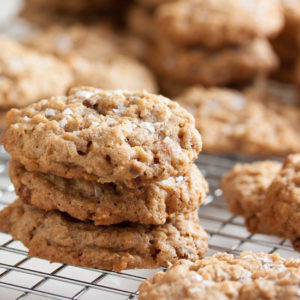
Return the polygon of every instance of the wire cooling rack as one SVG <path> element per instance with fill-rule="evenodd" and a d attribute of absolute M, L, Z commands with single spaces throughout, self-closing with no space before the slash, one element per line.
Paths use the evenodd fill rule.
<path fill-rule="evenodd" d="M 153 276 L 158 270 L 136 270 L 124 271 L 120 273 L 77 267 L 56 263 L 51 264 L 45 260 L 28 257 L 26 248 L 19 242 L 13 240 L 9 234 L 0 233 L 0 299 L 6 300 L 15 299 L 37 300 L 50 299 L 76 299 L 85 300 L 102 299 L 115 300 L 136 299 L 138 286 L 145 278 Z M 210 184 L 210 192 L 204 205 L 199 209 L 200 223 L 207 231 L 209 235 L 209 250 L 206 255 L 211 255 L 216 252 L 223 251 L 236 254 L 244 250 L 261 251 L 269 253 L 277 252 L 283 257 L 294 257 L 300 258 L 300 254 L 294 251 L 288 241 L 272 236 L 257 234 L 250 234 L 243 225 L 243 219 L 232 215 L 227 211 L 225 202 L 222 197 L 222 192 L 219 188 L 220 177 L 231 168 L 238 160 L 237 158 L 213 156 L 201 154 L 196 162 Z M 8 177 L 8 156 L 0 146 L 0 209 L 12 202 L 16 198 L 13 187 Z"/>

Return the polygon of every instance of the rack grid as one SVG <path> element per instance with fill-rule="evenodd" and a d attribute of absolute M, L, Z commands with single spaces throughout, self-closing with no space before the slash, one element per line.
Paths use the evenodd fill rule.
<path fill-rule="evenodd" d="M 104 299 L 113 300 L 138 299 L 137 289 L 141 282 L 146 278 L 154 275 L 159 270 L 130 270 L 119 273 L 71 266 L 58 263 L 50 263 L 45 260 L 28 257 L 26 248 L 19 242 L 13 240 L 9 234 L 0 233 L 0 299 L 8 300 L 13 299 L 35 300 L 54 299 L 77 299 L 81 300 L 92 299 Z M 263 251 L 269 253 L 277 252 L 283 257 L 289 257 L 300 258 L 300 253 L 295 252 L 288 241 L 276 237 L 249 233 L 243 225 L 243 219 L 233 215 L 228 212 L 219 187 L 220 177 L 242 158 L 237 157 L 215 156 L 201 154 L 196 162 L 209 183 L 210 191 L 206 201 L 199 210 L 200 224 L 205 228 L 209 235 L 209 250 L 206 255 L 221 251 L 236 254 L 244 250 L 251 250 L 256 252 Z M 8 163 L 9 157 L 2 147 L 0 147 L 0 210 L 16 199 L 13 187 L 8 177 Z"/>

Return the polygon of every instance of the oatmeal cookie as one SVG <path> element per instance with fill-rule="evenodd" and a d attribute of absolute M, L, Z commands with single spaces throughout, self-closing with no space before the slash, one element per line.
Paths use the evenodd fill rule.
<path fill-rule="evenodd" d="M 242 252 L 238 257 L 234 258 L 232 254 L 218 253 L 210 257 L 207 257 L 194 263 L 185 260 L 181 260 L 175 263 L 166 273 L 162 272 L 157 273 L 154 277 L 143 282 L 139 288 L 140 293 L 139 300 L 168 300 L 197 299 L 201 300 L 220 299 L 250 300 L 265 299 L 276 299 L 280 300 L 289 299 L 298 299 L 300 291 L 300 260 L 292 259 L 283 259 L 277 254 L 271 254 L 246 252 Z"/>
<path fill-rule="evenodd" d="M 267 74 L 277 68 L 278 64 L 278 60 L 268 41 L 264 39 L 257 39 L 244 46 L 234 47 L 227 47 L 220 50 L 207 50 L 198 46 L 188 47 L 182 47 L 176 46 L 163 39 L 159 39 L 148 51 L 147 59 L 149 64 L 158 75 L 167 77 L 172 80 L 178 81 L 188 84 L 201 84 L 206 86 L 225 85 L 232 83 L 243 83 L 252 80 L 255 76 Z"/>
<path fill-rule="evenodd" d="M 18 161 L 10 161 L 10 177 L 14 185 L 16 193 L 24 203 L 33 205 L 45 210 L 58 210 L 67 213 L 73 217 L 80 220 L 91 220 L 97 225 L 109 225 L 119 223 L 126 221 L 135 222 L 142 224 L 164 224 L 169 217 L 173 214 L 186 213 L 196 210 L 199 205 L 204 201 L 208 187 L 207 183 L 196 165 L 192 165 L 188 172 L 182 176 L 174 177 L 136 189 L 131 189 L 121 184 L 100 184 L 95 181 L 88 181 L 81 179 L 68 179 L 56 176 L 49 173 L 45 174 L 36 172 L 28 172 Z"/>
<path fill-rule="evenodd" d="M 258 101 L 249 97 L 248 94 L 241 93 L 234 90 L 215 88 L 206 89 L 201 87 L 191 87 L 181 94 L 176 100 L 184 107 L 193 114 L 196 120 L 196 127 L 202 136 L 203 140 L 204 151 L 210 153 L 240 153 L 250 155 L 283 155 L 294 152 L 300 151 L 300 136 L 297 130 L 292 123 L 283 116 L 268 108 Z"/>
<path fill-rule="evenodd" d="M 29 255 L 47 259 L 53 262 L 58 262 L 80 266 L 120 271 L 124 269 L 141 268 L 155 268 L 173 263 L 182 257 L 194 261 L 200 258 L 207 251 L 207 236 L 205 232 L 198 224 L 198 218 L 196 214 L 186 216 L 181 215 L 160 226 L 149 226 L 137 224 L 121 224 L 110 226 L 98 226 L 73 219 L 67 215 L 56 211 L 47 211 L 23 204 L 20 199 L 15 202 L 0 212 L 0 230 L 10 233 L 14 239 L 22 241 L 29 250 Z"/>
<path fill-rule="evenodd" d="M 75 86 L 85 85 L 94 86 L 108 90 L 120 89 L 139 90 L 145 90 L 149 92 L 156 93 L 157 91 L 157 86 L 152 73 L 142 64 L 132 58 L 116 54 L 112 54 L 101 58 L 101 59 L 94 61 L 85 59 L 77 55 L 70 55 L 67 61 L 73 71 L 75 79 Z"/>
<path fill-rule="evenodd" d="M 37 52 L 24 47 L 17 42 L 1 36 L 0 41 L 0 108 L 3 110 L 13 107 L 23 107 L 35 101 L 55 95 L 64 95 L 67 90 L 73 83 L 73 76 L 71 70 L 67 65 L 50 55 L 43 55 Z"/>
<path fill-rule="evenodd" d="M 189 45 L 200 45 L 209 48 L 219 48 L 229 45 L 244 45 L 250 42 L 255 38 L 260 37 L 268 37 L 276 35 L 283 26 L 284 20 L 281 4 L 276 0 L 249 0 L 186 0 L 160 5 L 155 12 L 155 18 L 161 31 L 165 38 L 169 39 L 178 44 Z"/>
<path fill-rule="evenodd" d="M 8 126 L 2 135 L 2 143 L 13 159 L 19 161 L 28 171 L 49 172 L 60 177 L 71 178 L 83 178 L 87 180 L 96 180 L 101 183 L 117 182 L 123 182 L 130 187 L 134 187 L 166 179 L 171 176 L 181 176 L 196 158 L 201 149 L 201 137 L 196 129 L 193 117 L 176 103 L 162 96 L 158 96 L 144 91 L 129 91 L 125 90 L 105 91 L 87 87 L 72 88 L 68 96 L 53 97 L 49 100 L 44 100 L 20 110 L 14 109 L 7 114 L 7 122 Z"/>
<path fill-rule="evenodd" d="M 266 193 L 266 198 L 264 208 L 264 215 L 269 226 L 275 230 L 278 234 L 290 239 L 294 247 L 298 251 L 300 251 L 300 222 L 299 218 L 300 214 L 300 154 L 295 154 L 287 157 L 280 172 L 275 177 Z"/>
<path fill-rule="evenodd" d="M 300 208 L 299 202 L 300 196 L 299 175 L 300 177 L 300 153 L 288 156 L 283 164 L 274 161 L 272 162 L 265 161 L 235 166 L 223 179 L 221 185 L 225 198 L 231 211 L 246 218 L 246 224 L 250 232 L 256 232 L 272 234 L 285 238 L 290 239 L 295 249 L 300 252 L 299 240 L 300 234 L 299 214 Z"/>
<path fill-rule="evenodd" d="M 265 204 L 266 193 L 273 180 L 280 170 L 282 166 L 282 163 L 275 161 L 262 161 L 246 164 L 236 164 L 233 169 L 222 178 L 221 184 L 221 188 L 229 209 L 232 213 L 244 217 L 247 228 L 250 232 L 259 233 L 277 233 L 266 222 L 266 220 L 263 215 L 263 208 Z"/>
<path fill-rule="evenodd" d="M 27 39 L 24 43 L 40 51 L 53 54 L 68 64 L 74 74 L 75 80 L 74 85 L 86 85 L 95 86 L 104 89 L 120 89 L 124 88 L 137 90 L 141 89 L 145 89 L 150 92 L 157 93 L 157 86 L 155 78 L 149 69 L 137 60 L 121 53 L 129 53 L 129 47 L 125 48 L 124 44 L 131 40 L 124 41 L 124 35 L 116 35 L 109 26 L 101 25 L 89 27 L 77 24 L 72 26 L 65 27 L 57 26 L 52 26 L 39 32 Z"/>

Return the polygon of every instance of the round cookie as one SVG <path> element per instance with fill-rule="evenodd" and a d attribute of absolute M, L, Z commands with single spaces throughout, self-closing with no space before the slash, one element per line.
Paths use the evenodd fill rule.
<path fill-rule="evenodd" d="M 290 239 L 294 247 L 298 251 L 300 251 L 300 220 L 299 222 L 300 209 L 300 154 L 295 154 L 287 157 L 280 172 L 277 175 L 268 189 L 266 195 L 266 199 L 264 207 L 264 212 L 265 218 L 269 226 L 275 230 L 278 234 Z"/>
<path fill-rule="evenodd" d="M 143 64 L 132 58 L 121 54 L 123 50 L 128 53 L 128 48 L 121 47 L 125 43 L 124 36 L 117 36 L 108 26 L 102 25 L 91 27 L 79 25 L 76 25 L 67 27 L 53 26 L 34 35 L 24 43 L 44 52 L 53 54 L 67 63 L 71 68 L 74 74 L 75 80 L 74 85 L 86 85 L 95 86 L 104 89 L 132 89 L 136 90 L 145 89 L 150 92 L 157 92 L 157 87 L 155 79 L 152 73 Z"/>
<path fill-rule="evenodd" d="M 196 126 L 202 136 L 204 151 L 210 153 L 240 153 L 248 155 L 283 155 L 294 152 L 300 152 L 300 139 L 299 133 L 292 122 L 285 117 L 266 107 L 259 101 L 245 93 L 245 94 L 233 90 L 216 88 L 211 88 L 207 89 L 195 86 L 188 89 L 175 99 L 181 105 L 195 116 Z"/>
<path fill-rule="evenodd" d="M 124 269 L 165 267 L 181 258 L 185 258 L 194 261 L 200 258 L 207 250 L 207 235 L 198 223 L 197 213 L 188 216 L 181 215 L 160 226 L 149 226 L 137 224 L 121 224 L 110 226 L 96 226 L 92 224 L 77 221 L 66 215 L 57 211 L 47 211 L 23 204 L 19 199 L 0 212 L 0 230 L 10 233 L 14 239 L 19 240 L 29 249 L 29 255 L 47 259 L 51 261 L 86 267 L 120 271 Z"/>
<path fill-rule="evenodd" d="M 187 48 L 176 47 L 165 40 L 160 39 L 149 51 L 147 58 L 149 63 L 158 75 L 167 77 L 172 80 L 179 81 L 186 84 L 199 84 L 207 86 L 224 85 L 232 83 L 243 83 L 251 80 L 259 75 L 267 74 L 278 66 L 278 61 L 276 56 L 270 46 L 269 41 L 262 39 L 257 39 L 244 46 L 223 48 L 222 50 L 209 51 L 198 46 Z"/>
<path fill-rule="evenodd" d="M 3 110 L 13 107 L 23 107 L 35 101 L 55 95 L 64 95 L 69 87 L 73 84 L 73 74 L 68 66 L 51 55 L 44 55 L 24 47 L 17 42 L 3 37 L 0 37 L 0 44 L 0 108 Z"/>
<path fill-rule="evenodd" d="M 119 223 L 126 221 L 143 224 L 164 224 L 172 214 L 187 213 L 195 211 L 204 200 L 208 189 L 208 185 L 196 165 L 192 165 L 185 175 L 175 177 L 171 177 L 163 181 L 158 182 L 136 189 L 130 189 L 122 184 L 100 184 L 95 181 L 87 181 L 83 179 L 68 179 L 50 174 L 45 174 L 37 172 L 29 172 L 19 163 L 15 161 L 10 161 L 10 178 L 14 185 L 16 193 L 23 202 L 40 208 L 46 210 L 58 210 L 67 213 L 73 217 L 80 220 L 91 220 L 97 225 L 109 225 Z"/>
<path fill-rule="evenodd" d="M 257 233 L 267 233 L 271 234 L 276 232 L 266 223 L 266 219 L 263 214 L 264 204 L 265 206 L 266 193 L 273 180 L 281 169 L 282 163 L 275 161 L 262 161 L 246 164 L 237 164 L 223 177 L 220 185 L 229 210 L 234 214 L 244 217 L 247 228 L 250 232 Z"/>
<path fill-rule="evenodd" d="M 27 170 L 48 173 L 67 178 L 84 178 L 88 180 L 96 180 L 101 183 L 122 182 L 131 188 L 165 179 L 171 176 L 181 176 L 196 158 L 201 149 L 202 144 L 200 135 L 196 129 L 193 117 L 176 103 L 164 97 L 151 94 L 144 91 L 129 91 L 125 90 L 105 91 L 87 87 L 71 89 L 68 96 L 53 97 L 49 100 L 43 100 L 22 110 L 11 110 L 7 115 L 8 126 L 2 135 L 2 143 L 13 159 L 18 160 Z"/>
<path fill-rule="evenodd" d="M 67 62 L 73 71 L 74 75 L 75 86 L 87 85 L 94 86 L 107 90 L 121 89 L 138 90 L 145 90 L 149 92 L 156 93 L 157 91 L 157 86 L 153 74 L 142 64 L 132 58 L 116 54 L 109 54 L 111 55 L 104 56 L 100 59 L 95 61 L 91 60 L 87 60 L 77 55 L 72 55 L 68 57 Z"/>
<path fill-rule="evenodd" d="M 169 39 L 178 44 L 189 45 L 201 45 L 207 48 L 219 48 L 229 45 L 243 45 L 251 42 L 254 38 L 261 37 L 269 37 L 277 34 L 283 26 L 283 17 L 282 8 L 278 0 L 273 0 L 241 0 L 186 0 L 160 5 L 156 11 L 155 17 L 159 27 L 165 38 Z"/>
<path fill-rule="evenodd" d="M 300 260 L 294 259 L 283 259 L 277 254 L 271 254 L 247 252 L 243 252 L 236 259 L 232 255 L 224 253 L 218 253 L 210 257 L 207 257 L 194 263 L 185 260 L 181 260 L 175 263 L 166 273 L 162 272 L 157 273 L 154 277 L 143 282 L 139 288 L 139 300 L 189 300 L 196 299 L 200 300 L 221 299 L 251 300 L 264 299 L 298 299 L 300 291 Z"/>

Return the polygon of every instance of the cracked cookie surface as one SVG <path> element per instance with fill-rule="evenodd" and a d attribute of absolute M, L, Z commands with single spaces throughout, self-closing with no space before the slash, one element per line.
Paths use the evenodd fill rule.
<path fill-rule="evenodd" d="M 5 148 L 10 154 L 12 158 L 20 162 L 29 171 L 49 172 L 55 175 L 67 178 L 83 178 L 87 180 L 96 180 L 101 183 L 122 182 L 131 188 L 165 179 L 171 176 L 181 176 L 196 158 L 201 149 L 202 144 L 200 135 L 196 129 L 193 117 L 176 103 L 164 97 L 143 92 L 121 90 L 111 91 L 105 91 L 87 87 L 72 89 L 68 96 L 53 97 L 49 100 L 44 100 L 20 110 L 13 109 L 7 115 L 8 126 L 2 135 L 2 141 Z"/>

